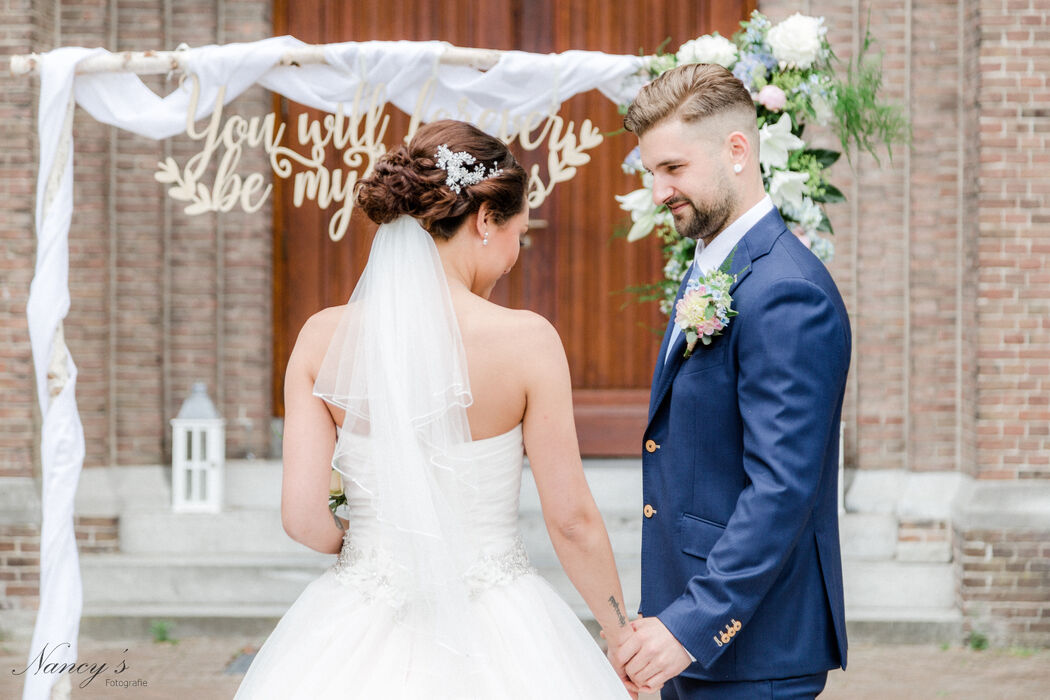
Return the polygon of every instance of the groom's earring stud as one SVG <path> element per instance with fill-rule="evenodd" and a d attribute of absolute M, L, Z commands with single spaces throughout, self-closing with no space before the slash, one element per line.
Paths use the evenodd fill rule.
<path fill-rule="evenodd" d="M 489 233 L 486 231 L 483 238 L 482 245 L 486 247 L 489 243 Z"/>
<path fill-rule="evenodd" d="M 733 171 L 738 174 L 742 171 L 743 167 L 741 163 L 737 163 L 733 165 Z"/>

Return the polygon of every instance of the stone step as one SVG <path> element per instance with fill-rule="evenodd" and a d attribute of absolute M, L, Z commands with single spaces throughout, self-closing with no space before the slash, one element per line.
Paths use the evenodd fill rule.
<path fill-rule="evenodd" d="M 848 640 L 852 644 L 961 644 L 964 640 L 963 616 L 956 608 L 923 608 L 905 607 L 897 608 L 879 607 L 875 608 L 847 607 L 846 614 Z"/>
<path fill-rule="evenodd" d="M 847 513 L 839 518 L 841 552 L 843 560 L 889 560 L 894 558 L 897 547 L 898 529 L 896 516 L 888 514 L 869 514 Z"/>
<path fill-rule="evenodd" d="M 916 562 L 850 560 L 845 562 L 843 568 L 845 600 L 847 607 L 853 609 L 890 610 L 894 609 L 949 610 L 955 607 L 955 583 L 953 569 L 950 563 L 943 564 Z"/>
<path fill-rule="evenodd" d="M 114 606 L 176 602 L 194 604 L 290 604 L 307 585 L 335 561 L 335 556 L 316 553 L 289 554 L 202 553 L 198 554 L 165 554 L 107 554 L 85 555 L 80 558 L 85 605 Z"/>
<path fill-rule="evenodd" d="M 81 637 L 108 640 L 127 640 L 154 636 L 152 628 L 155 622 L 170 623 L 169 636 L 174 639 L 189 636 L 238 635 L 268 635 L 287 610 L 289 604 L 213 604 L 191 603 L 149 603 L 104 605 L 85 601 L 79 629 Z"/>
<path fill-rule="evenodd" d="M 240 508 L 214 514 L 192 513 L 175 513 L 169 510 L 125 510 L 119 517 L 119 546 L 123 553 L 158 553 L 162 552 L 196 554 L 230 552 L 252 553 L 293 554 L 306 552 L 305 548 L 287 536 L 282 526 L 279 509 L 246 509 Z"/>

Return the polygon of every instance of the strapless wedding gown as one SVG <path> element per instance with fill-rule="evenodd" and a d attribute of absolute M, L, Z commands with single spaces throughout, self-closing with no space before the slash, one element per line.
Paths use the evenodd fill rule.
<path fill-rule="evenodd" d="M 481 475 L 481 497 L 473 500 L 469 540 L 462 543 L 475 561 L 467 574 L 479 649 L 485 650 L 485 664 L 472 675 L 469 688 L 435 688 L 427 674 L 417 672 L 435 652 L 433 639 L 422 638 L 397 621 L 398 591 L 384 574 L 383 552 L 378 544 L 381 527 L 364 491 L 347 483 L 349 525 L 338 561 L 303 591 L 259 650 L 238 691 L 236 699 L 428 699 L 502 700 L 507 699 L 565 700 L 627 698 L 626 691 L 596 643 L 566 603 L 530 565 L 517 525 L 523 454 L 521 425 L 506 434 L 466 444 L 463 457 Z"/>

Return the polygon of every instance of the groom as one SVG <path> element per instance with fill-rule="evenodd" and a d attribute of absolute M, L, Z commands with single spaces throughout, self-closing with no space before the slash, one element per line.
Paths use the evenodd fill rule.
<path fill-rule="evenodd" d="M 643 89 L 625 115 L 624 125 L 638 136 L 642 162 L 653 175 L 653 200 L 669 207 L 678 233 L 697 240 L 696 257 L 680 291 L 721 267 L 736 277 L 730 291 L 736 316 L 706 345 L 698 341 L 687 358 L 687 337 L 672 319 L 659 351 L 643 445 L 642 617 L 632 623 L 637 633 L 614 655 L 613 663 L 646 693 L 662 687 L 662 698 L 813 698 L 823 690 L 828 670 L 846 665 L 846 638 L 837 516 L 837 476 L 839 424 L 851 346 L 850 324 L 840 296 L 827 270 L 787 228 L 762 186 L 755 104 L 746 87 L 718 65 L 692 64 L 666 72 Z"/>

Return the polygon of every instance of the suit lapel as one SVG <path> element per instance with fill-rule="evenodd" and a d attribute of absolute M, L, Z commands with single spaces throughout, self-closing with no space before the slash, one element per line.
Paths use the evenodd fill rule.
<path fill-rule="evenodd" d="M 657 408 L 664 399 L 674 379 L 685 360 L 684 355 L 687 343 L 684 333 L 680 333 L 663 368 L 662 373 L 655 377 L 650 401 L 649 420 L 652 420 Z M 746 235 L 734 251 L 729 273 L 739 275 L 731 288 L 731 296 L 750 271 L 751 256 L 748 249 Z M 670 327 L 661 350 L 665 352 L 670 331 Z M 705 347 L 699 344 L 693 352 L 703 352 Z M 679 292 L 679 299 L 683 295 L 684 285 Z"/>
<path fill-rule="evenodd" d="M 742 239 L 735 249 L 728 273 L 737 277 L 730 289 L 730 295 L 734 296 L 741 283 L 750 275 L 753 262 L 768 253 L 776 239 L 786 231 L 786 227 L 778 211 L 774 208 L 754 225 Z M 649 421 L 651 422 L 658 408 L 663 401 L 684 361 L 686 342 L 684 333 L 679 335 L 668 357 L 666 353 L 672 327 L 669 323 L 661 348 L 653 380 L 649 412 Z M 678 299 L 682 297 L 685 287 L 685 281 L 679 290 Z M 698 346 L 693 352 L 703 352 L 703 346 Z"/>
<path fill-rule="evenodd" d="M 675 300 L 671 308 L 671 316 L 661 344 L 651 383 L 652 387 L 649 414 L 650 421 L 658 403 L 657 398 L 658 392 L 656 388 L 666 373 L 667 360 L 673 360 L 673 354 L 669 357 L 667 353 L 668 345 L 673 332 L 674 326 L 675 307 L 683 295 L 692 273 L 695 262 L 689 266 L 684 276 Z M 676 344 L 684 338 L 684 334 L 679 334 Z"/>

